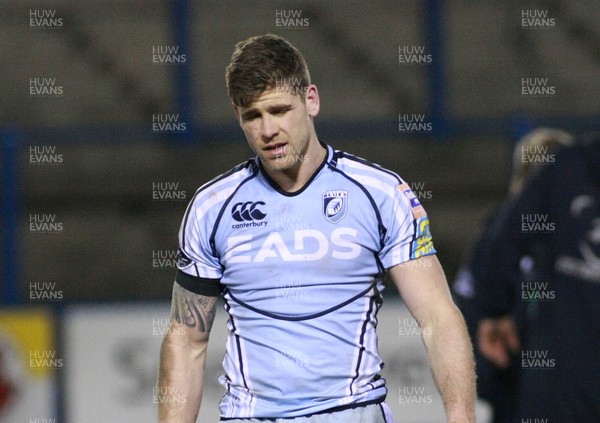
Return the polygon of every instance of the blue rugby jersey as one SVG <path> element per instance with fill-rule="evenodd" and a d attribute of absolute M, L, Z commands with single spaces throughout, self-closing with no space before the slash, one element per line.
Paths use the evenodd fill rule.
<path fill-rule="evenodd" d="M 382 303 L 385 270 L 403 262 L 434 253 L 427 215 L 408 185 L 396 174 L 364 160 L 327 146 L 327 156 L 308 183 L 296 193 L 285 193 L 263 172 L 258 157 L 240 165 L 201 187 L 192 199 L 181 224 L 177 282 L 186 288 L 205 295 L 222 295 L 229 315 L 226 353 L 223 360 L 224 374 L 218 379 L 227 389 L 219 407 L 222 418 L 296 417 L 357 404 L 382 401 L 387 393 L 384 379 L 378 375 L 384 365 L 378 353 L 376 329 L 378 310 Z M 207 279 L 220 282 L 217 290 Z"/>

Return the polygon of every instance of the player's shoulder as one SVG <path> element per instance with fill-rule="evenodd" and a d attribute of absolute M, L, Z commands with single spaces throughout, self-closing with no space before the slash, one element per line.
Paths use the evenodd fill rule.
<path fill-rule="evenodd" d="M 337 149 L 335 153 L 336 168 L 347 176 L 369 189 L 374 188 L 380 191 L 384 191 L 391 192 L 404 182 L 398 174 L 380 165 L 363 158 Z"/>
<path fill-rule="evenodd" d="M 252 178 L 257 175 L 258 169 L 255 159 L 250 159 L 233 167 L 229 170 L 212 179 L 201 186 L 197 189 L 191 202 L 192 206 L 200 206 L 207 203 L 218 203 L 225 200 L 228 196 L 236 190 L 239 185 Z"/>
<path fill-rule="evenodd" d="M 226 187 L 235 186 L 240 184 L 249 177 L 251 177 L 257 172 L 256 164 L 254 159 L 250 159 L 237 165 L 225 172 L 215 177 L 202 185 L 197 189 L 196 193 L 207 193 L 220 190 Z"/>

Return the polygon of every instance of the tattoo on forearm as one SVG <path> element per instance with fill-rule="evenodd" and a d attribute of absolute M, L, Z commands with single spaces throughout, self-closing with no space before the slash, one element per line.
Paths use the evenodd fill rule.
<path fill-rule="evenodd" d="M 201 332 L 209 332 L 212 326 L 216 312 L 216 305 L 218 297 L 209 297 L 193 293 L 180 286 L 179 284 L 174 283 L 171 316 L 172 321 L 184 324 L 189 327 L 194 327 Z"/>

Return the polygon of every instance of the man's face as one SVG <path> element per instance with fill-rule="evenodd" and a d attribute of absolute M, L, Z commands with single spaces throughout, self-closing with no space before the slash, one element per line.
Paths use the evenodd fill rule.
<path fill-rule="evenodd" d="M 315 86 L 311 85 L 306 89 L 306 93 L 295 95 L 287 90 L 270 89 L 265 91 L 248 107 L 235 108 L 240 124 L 251 148 L 259 157 L 266 170 L 272 172 L 284 172 L 299 169 L 302 164 L 311 160 L 310 154 L 316 154 L 318 147 L 318 142 L 315 135 L 312 118 L 317 115 L 319 108 L 318 94 Z M 303 102 L 301 95 L 305 98 Z"/>

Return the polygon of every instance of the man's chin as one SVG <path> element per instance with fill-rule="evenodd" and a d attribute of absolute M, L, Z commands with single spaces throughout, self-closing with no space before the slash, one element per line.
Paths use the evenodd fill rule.
<path fill-rule="evenodd" d="M 296 164 L 292 158 L 288 156 L 276 156 L 278 157 L 265 158 L 261 158 L 261 161 L 264 168 L 269 171 L 284 171 L 291 168 Z"/>

